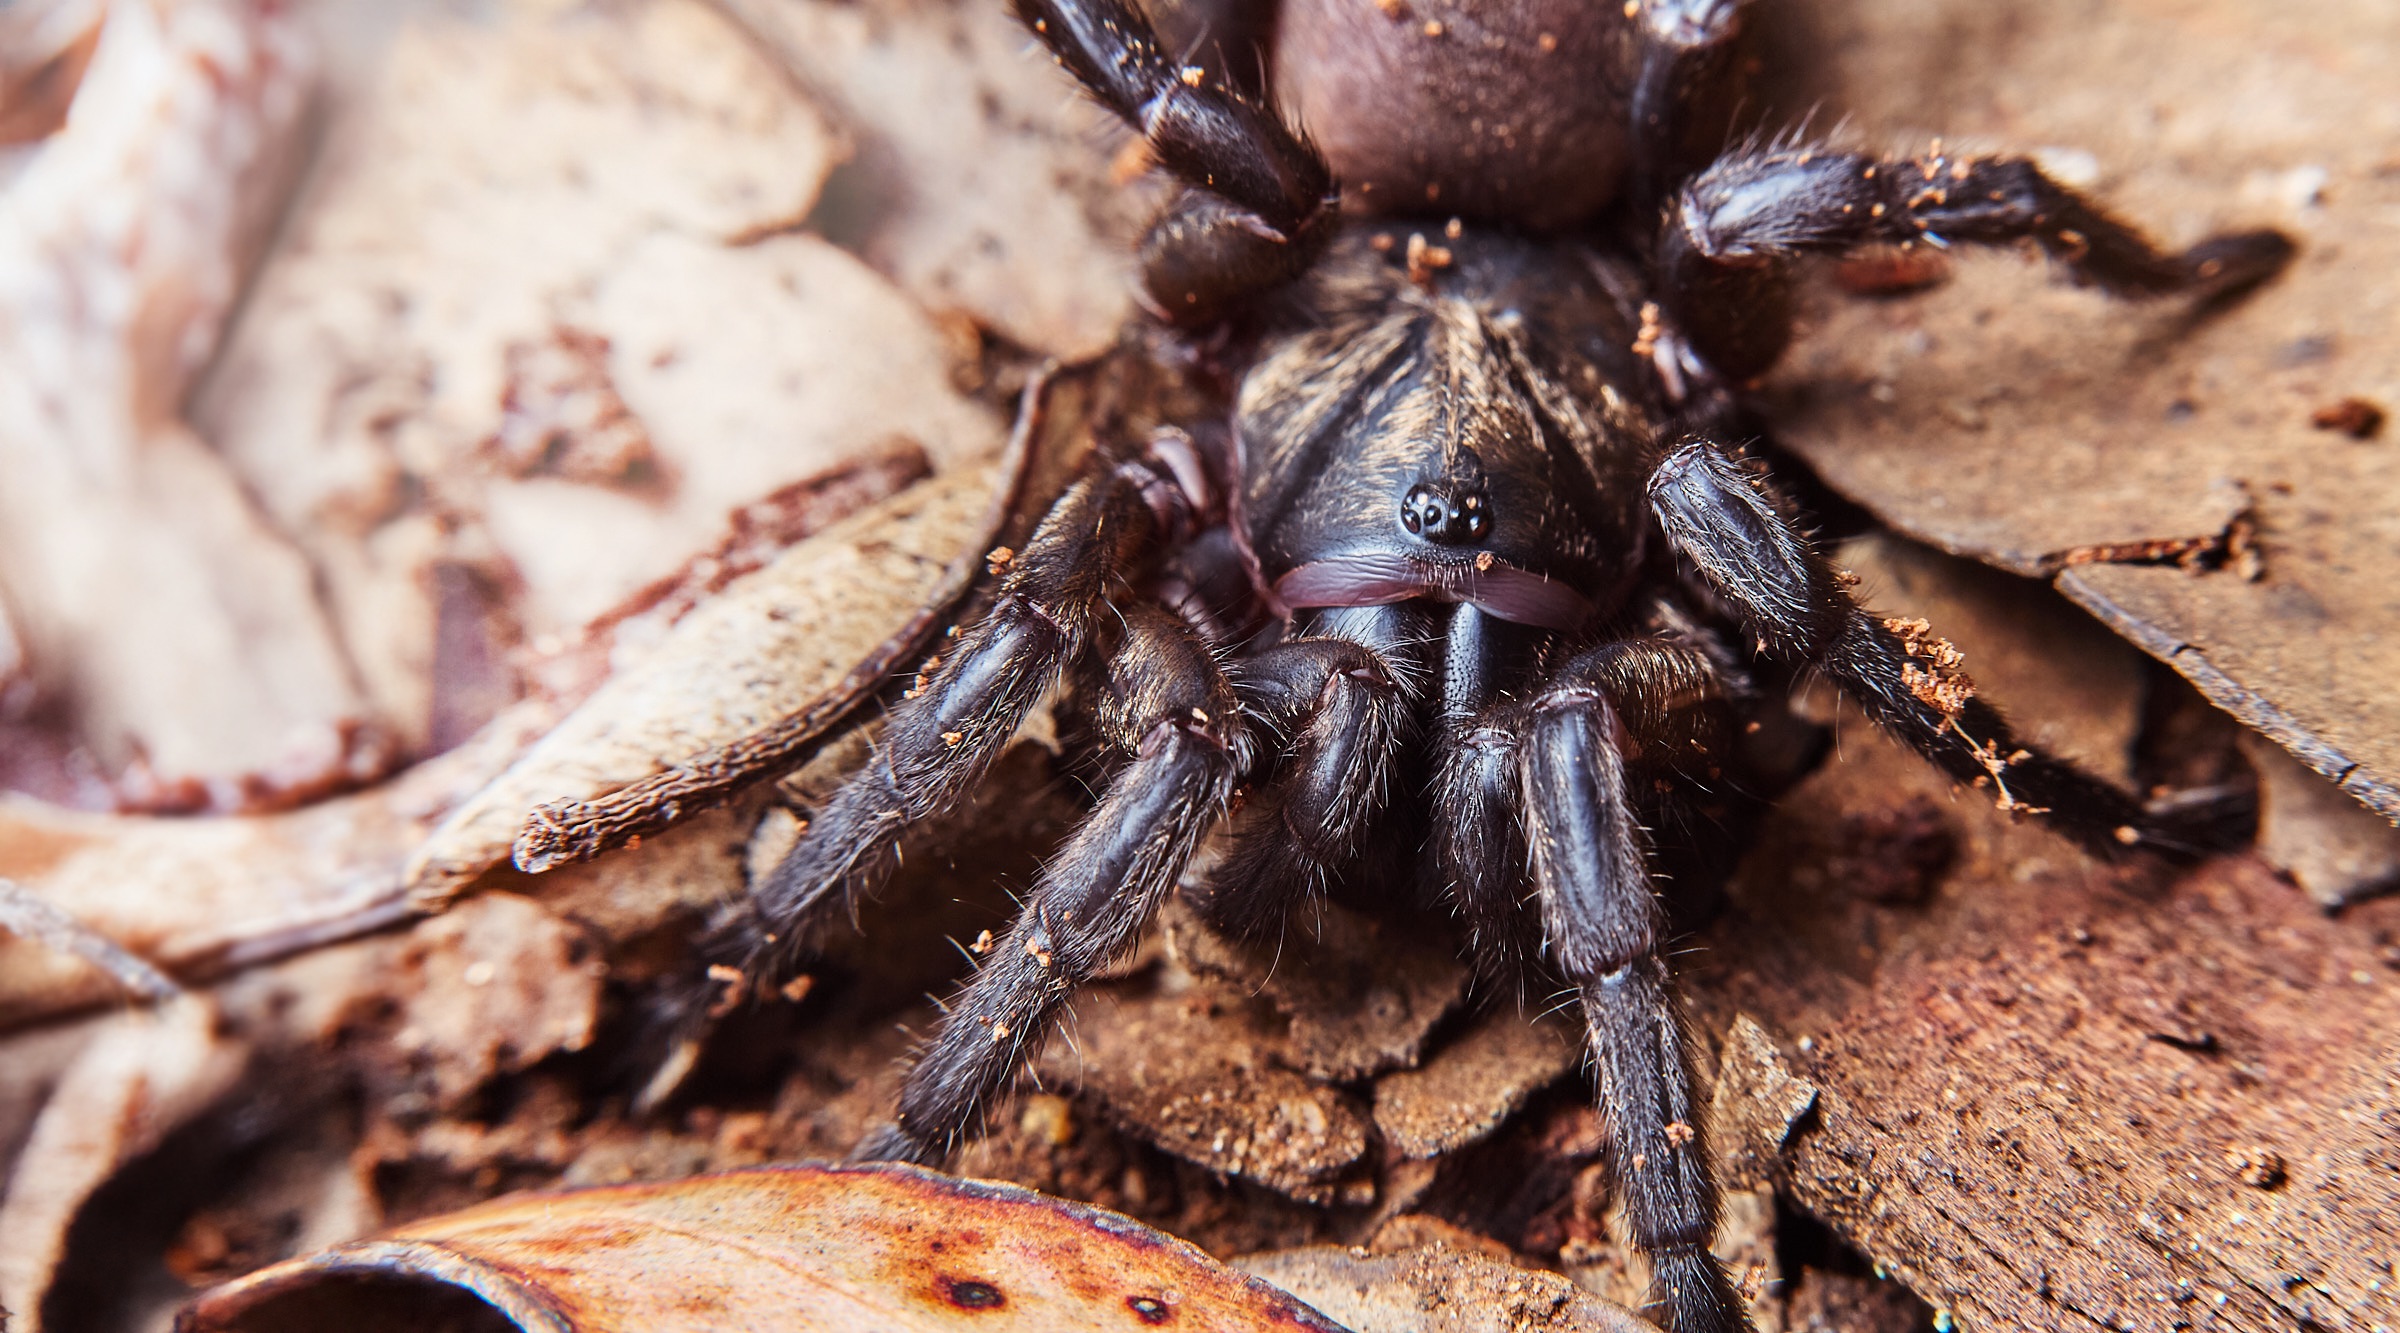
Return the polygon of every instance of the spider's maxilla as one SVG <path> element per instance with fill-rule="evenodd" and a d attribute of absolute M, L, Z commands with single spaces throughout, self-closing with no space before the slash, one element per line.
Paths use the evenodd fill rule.
<path fill-rule="evenodd" d="M 1239 786 L 1251 795 L 1198 907 L 1228 929 L 1253 932 L 1350 860 L 1377 826 L 1422 835 L 1433 880 L 1485 948 L 1533 935 L 1544 967 L 1580 995 L 1631 1239 L 1652 1261 L 1656 1299 L 1677 1333 L 1747 1327 L 1743 1305 L 1708 1250 L 1717 1208 L 1668 970 L 1642 810 L 1720 779 L 1726 716 L 1751 658 L 1814 666 L 1928 760 L 2105 855 L 2183 838 L 2130 796 L 2018 740 L 1919 633 L 1902 633 L 1856 605 L 1780 499 L 1723 438 L 1741 385 L 1773 363 L 1788 339 L 1787 280 L 1795 257 L 1882 242 L 2037 242 L 2083 278 L 2124 294 L 2228 291 L 2274 273 L 2291 248 L 2275 233 L 2237 233 L 2167 254 L 2017 159 L 1890 159 L 1780 142 L 1733 150 L 1683 180 L 1680 148 L 1741 16 L 1733 0 L 1411 7 L 1405 25 L 1345 0 L 1283 0 L 1275 83 L 1319 134 L 1320 151 L 1257 103 L 1172 60 L 1125 0 L 1017 0 L 1026 24 L 1187 188 L 1153 227 L 1142 254 L 1147 302 L 1171 323 L 1207 332 L 1240 381 L 1230 429 L 1108 443 L 1002 574 L 991 607 L 890 719 L 880 754 L 831 798 L 722 944 L 756 974 L 789 966 L 795 943 L 888 873 L 900 829 L 959 801 L 1064 673 L 1097 670 L 1099 734 L 1122 758 L 1092 813 L 1059 851 L 910 1070 L 895 1122 L 860 1147 L 861 1156 L 937 1161 L 980 1124 L 1074 988 L 1131 947 Z M 1230 585 L 1244 605 L 1210 607 L 1165 591 Z M 1194 460 L 1190 441 L 1232 440 Z"/>

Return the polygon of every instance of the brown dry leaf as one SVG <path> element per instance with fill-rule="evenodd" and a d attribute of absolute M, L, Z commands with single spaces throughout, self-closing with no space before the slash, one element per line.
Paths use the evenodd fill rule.
<path fill-rule="evenodd" d="M 531 813 L 548 802 L 586 799 L 618 789 L 791 718 L 837 692 L 922 607 L 937 600 L 955 565 L 981 554 L 1003 473 L 996 465 L 958 469 L 911 489 L 786 552 L 767 567 L 741 579 L 674 626 L 657 646 L 615 676 L 500 777 L 453 812 L 412 857 L 406 876 L 412 900 L 437 907 L 508 855 Z"/>
<path fill-rule="evenodd" d="M 249 0 L 111 4 L 63 127 L 36 143 L 0 192 L 0 465 L 0 588 L 38 689 L 75 703 L 79 736 L 111 773 L 131 765 L 161 784 L 133 793 L 164 804 L 233 806 L 288 800 L 370 776 L 390 755 L 359 727 L 367 719 L 340 645 L 314 598 L 307 563 L 246 494 L 240 477 L 180 419 L 184 396 L 209 357 L 293 173 L 310 73 L 309 52 L 285 6 Z"/>
<path fill-rule="evenodd" d="M 1408 918 L 1378 919 L 1330 903 L 1314 904 L 1281 941 L 1247 945 L 1218 935 L 1179 897 L 1162 911 L 1163 955 L 1119 982 L 1093 989 L 1042 1061 L 1042 1072 L 1097 1099 L 1124 1129 L 1193 1164 L 1254 1180 L 1303 1203 L 1356 1205 L 1377 1201 L 1378 1189 L 1368 1157 L 1375 1144 L 1410 1163 L 1457 1151 L 1493 1135 L 1537 1094 L 1576 1070 L 1583 1048 L 1572 1024 L 1500 1003 L 1447 1037 L 1436 1038 L 1436 1027 L 1467 997 L 1469 976 L 1437 935 L 1416 936 L 1428 923 Z M 1369 1083 L 1367 1105 L 1352 1089 Z"/>
<path fill-rule="evenodd" d="M 718 10 L 693 0 L 568 7 L 527 0 L 475 12 L 435 7 L 414 12 L 336 111 L 317 173 L 195 410 L 205 429 L 273 515 L 303 541 L 364 686 L 392 732 L 419 748 L 482 720 L 446 697 L 482 675 L 509 689 L 507 666 L 476 663 L 518 646 L 549 652 L 709 550 L 729 517 L 806 478 L 832 476 L 894 450 L 914 450 L 938 469 L 991 451 L 1002 422 L 952 383 L 973 348 L 848 254 L 798 227 L 846 146 L 815 106 Z"/>
<path fill-rule="evenodd" d="M 1488 1137 L 1538 1093 L 1578 1069 L 1585 1053 L 1581 1034 L 1573 1022 L 1556 1014 L 1537 1015 L 1501 1002 L 1439 1047 L 1420 1067 L 1387 1073 L 1374 1084 L 1372 1120 L 1387 1146 L 1405 1160 L 1423 1160 L 1452 1153 Z"/>
<path fill-rule="evenodd" d="M 1303 1202 L 1365 1204 L 1376 1197 L 1369 1155 L 1371 1124 L 1359 1099 L 1337 1087 L 1311 1079 L 1279 1065 L 1277 1026 L 1233 995 L 1189 986 L 1189 974 L 1161 969 L 1126 985 L 1091 989 L 1077 999 L 1065 1027 L 1074 1039 L 1053 1041 L 1040 1061 L 1041 1072 L 1098 1099 L 1124 1127 L 1173 1155 L 1220 1173 L 1242 1176 Z"/>
<path fill-rule="evenodd" d="M 929 310 L 960 312 L 1018 344 L 1064 359 L 1091 357 L 1109 346 L 1132 311 L 1132 243 L 1161 195 L 1157 188 L 1122 189 L 1111 177 L 1111 148 L 1128 137 L 1115 118 L 1065 88 L 1050 60 L 1028 56 L 1025 35 L 1004 7 L 975 0 L 889 0 L 836 4 L 813 0 L 732 0 L 724 6 L 833 114 L 857 147 L 855 156 L 830 180 L 814 225 L 859 253 Z"/>
<path fill-rule="evenodd" d="M 1950 551 L 2058 582 L 2071 597 L 2367 804 L 2400 821 L 2400 664 L 2388 626 L 2400 622 L 2400 451 L 2315 430 L 2313 411 L 2345 396 L 2400 402 L 2400 233 L 2387 222 L 2400 197 L 2390 151 L 2400 114 L 2390 90 L 2395 11 L 2381 0 L 2315 6 L 2303 26 L 2270 0 L 2099 9 L 2065 0 L 1995 7 L 1968 0 L 1829 0 L 1780 10 L 1803 86 L 1792 100 L 1841 117 L 1870 141 L 1916 148 L 1937 134 L 1952 148 L 2032 150 L 2169 243 L 2186 244 L 2213 229 L 2270 225 L 2293 232 L 2302 250 L 2290 272 L 2225 310 L 2199 318 L 2185 302 L 2115 303 L 2002 257 L 1969 257 L 1950 285 L 1893 302 L 1821 297 L 1771 389 L 1778 433 L 1835 487 L 1902 531 Z M 2075 547 L 2220 534 L 2241 509 L 2254 514 L 2264 577 L 2111 564 L 2060 568 Z"/>
<path fill-rule="evenodd" d="M 666 1333 L 733 1328 L 876 1328 L 894 1331 L 1198 1328 L 1216 1330 L 1341 1329 L 1291 1297 L 1224 1267 L 1191 1246 L 1117 1215 L 1003 1184 L 960 1180 L 915 1168 L 806 1166 L 737 1172 L 660 1185 L 515 1196 L 251 1275 L 198 1299 L 177 1322 L 182 1333 L 250 1333 L 284 1326 L 301 1311 L 352 1328 L 410 1328 L 481 1301 L 520 1329 L 562 1333 Z"/>

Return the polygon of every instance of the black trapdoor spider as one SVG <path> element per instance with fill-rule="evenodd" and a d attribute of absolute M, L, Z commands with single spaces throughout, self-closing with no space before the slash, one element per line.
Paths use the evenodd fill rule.
<path fill-rule="evenodd" d="M 1631 1238 L 1652 1262 L 1654 1297 L 1677 1333 L 1747 1327 L 1743 1305 L 1708 1250 L 1717 1208 L 1662 938 L 1645 823 L 1663 804 L 1727 781 L 1727 736 L 1755 662 L 1813 665 L 1928 760 L 2100 853 L 2178 845 L 2167 817 L 2020 740 L 1952 672 L 1938 641 L 1864 612 L 1728 435 L 1742 384 L 1769 368 L 1789 338 L 1788 281 L 1796 257 L 1875 244 L 2035 242 L 2083 279 L 2120 294 L 2225 293 L 2271 275 L 2291 253 L 2277 233 L 2226 235 L 2170 255 L 2016 158 L 1869 157 L 1799 142 L 1753 142 L 1686 172 L 1682 159 L 1742 15 L 1736 0 L 1282 1 L 1271 46 L 1232 62 L 1270 71 L 1277 100 L 1313 141 L 1252 95 L 1171 56 L 1128 0 L 1015 0 L 1019 17 L 1091 94 L 1124 118 L 1183 187 L 1141 250 L 1147 304 L 1235 387 L 1232 418 L 1107 444 L 1000 574 L 992 605 L 891 716 L 880 754 L 818 810 L 801 841 L 715 941 L 757 981 L 789 968 L 814 931 L 889 873 L 902 827 L 952 806 L 980 781 L 1025 717 L 1069 672 L 1095 672 L 1099 732 L 1119 757 L 1095 810 L 1059 851 L 913 1065 L 894 1121 L 859 1156 L 935 1162 L 976 1129 L 1074 988 L 1130 948 L 1239 790 L 1247 795 L 1199 907 L 1228 928 L 1253 931 L 1349 862 L 1372 833 L 1409 842 L 1485 956 L 1533 937 L 1542 967 L 1580 995 Z"/>

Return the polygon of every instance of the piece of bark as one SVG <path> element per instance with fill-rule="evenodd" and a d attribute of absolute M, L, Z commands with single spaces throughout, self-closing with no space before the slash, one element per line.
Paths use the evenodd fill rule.
<path fill-rule="evenodd" d="M 2391 1034 L 2400 1031 L 2400 977 L 2385 960 L 2383 902 L 2328 920 L 2253 858 L 2222 858 L 2179 873 L 2153 866 L 2101 867 L 2039 828 L 2012 825 L 1972 793 L 1952 798 L 1929 768 L 1847 714 L 1838 757 L 1784 800 L 1734 884 L 1734 904 L 1685 967 L 1695 1005 L 1722 1039 L 1719 1114 L 1743 1087 L 1801 1080 L 1817 1090 L 1777 1156 L 1736 1115 L 1715 1129 L 1732 1165 L 1769 1170 L 1786 1196 L 1968 1327 L 2037 1329 L 2367 1327 L 2392 1312 L 2386 1237 L 2400 1233 L 2400 1185 L 2391 1169 Z M 1812 826 L 1914 795 L 1942 803 L 1958 839 L 1956 866 L 1922 908 L 1871 903 L 1812 867 Z M 1748 1013 L 1774 1056 L 1733 1018 Z M 1773 1079 L 1750 1073 L 1762 1060 L 1783 1065 Z M 2272 1153 L 2281 1178 L 2256 1167 Z"/>
<path fill-rule="evenodd" d="M 1722 1183 L 1732 1187 L 1752 1187 L 1772 1181 L 1783 1152 L 1808 1115 L 1815 1110 L 1821 1090 L 1796 1072 L 1775 1038 L 1749 1014 L 1737 1014 L 1722 1038 L 1708 1119 L 1711 1146 Z"/>
<path fill-rule="evenodd" d="M 1794 1283 L 1781 1312 L 1783 1333 L 1920 1333 L 1928 1327 L 1939 1327 L 1937 1312 L 1929 1312 L 1924 1303 L 1899 1284 L 1865 1275 L 1810 1268 L 1803 1271 Z"/>
<path fill-rule="evenodd" d="M 1836 489 L 1918 540 L 2059 585 L 2116 630 L 2190 678 L 2207 696 L 2391 819 L 2400 821 L 2400 657 L 2386 628 L 2400 618 L 2400 451 L 2315 430 L 2311 416 L 2325 401 L 2355 395 L 2392 402 L 2400 356 L 2400 234 L 2381 221 L 2400 194 L 2388 157 L 2389 90 L 2390 8 L 2377 0 L 2319 5 L 2304 30 L 2268 0 L 2101 10 L 2063 0 L 1995 7 L 1964 0 L 1831 0 L 1779 10 L 1770 19 L 1794 85 L 1783 101 L 1876 146 L 1914 152 L 1935 135 L 1955 149 L 2019 150 L 2065 165 L 2074 182 L 2167 245 L 2186 245 L 2210 231 L 2273 225 L 2295 235 L 2301 252 L 2288 272 L 2224 309 L 2195 312 L 2187 301 L 2116 302 L 2005 257 L 1966 256 L 1948 285 L 1900 300 L 1864 301 L 1821 292 L 1808 299 L 1802 335 L 1768 387 L 1775 432 Z M 2247 510 L 2261 577 L 2102 562 L 2067 568 L 2078 549 L 2217 536 Z"/>
<path fill-rule="evenodd" d="M 1421 924 L 1404 919 L 1376 919 L 1331 903 L 1304 908 L 1277 939 L 1244 943 L 1229 939 L 1211 929 L 1178 897 L 1161 913 L 1166 942 L 1185 968 L 1242 992 L 1262 997 L 1289 1021 L 1278 1056 L 1292 1067 L 1320 1081 L 1351 1082 L 1419 1064 L 1434 1028 L 1464 998 L 1470 977 L 1443 940 L 1415 938 L 1410 932 Z"/>

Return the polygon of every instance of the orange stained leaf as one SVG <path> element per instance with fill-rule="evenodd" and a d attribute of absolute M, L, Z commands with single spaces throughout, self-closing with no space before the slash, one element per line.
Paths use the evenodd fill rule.
<path fill-rule="evenodd" d="M 181 1312 L 178 1333 L 255 1333 L 306 1326 L 366 1330 L 432 1325 L 470 1310 L 455 1326 L 549 1333 L 644 1333 L 757 1328 L 915 1333 L 1181 1329 L 1219 1333 L 1341 1329 L 1295 1298 L 1220 1264 L 1195 1247 L 1114 1213 L 1005 1184 L 959 1179 L 911 1166 L 804 1166 L 754 1169 L 671 1182 L 515 1195 L 263 1270 L 208 1292 Z"/>

